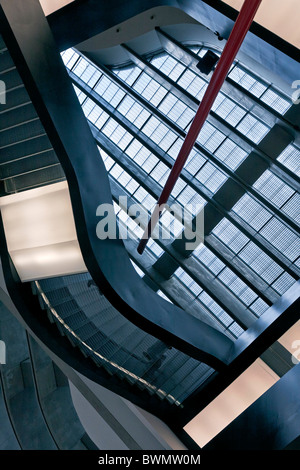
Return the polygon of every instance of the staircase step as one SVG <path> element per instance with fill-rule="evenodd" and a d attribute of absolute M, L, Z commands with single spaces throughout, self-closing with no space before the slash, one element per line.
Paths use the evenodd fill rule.
<path fill-rule="evenodd" d="M 1 115 L 13 110 L 18 113 L 22 112 L 21 110 L 23 105 L 27 103 L 32 102 L 31 101 L 25 87 L 23 86 L 17 86 L 19 87 L 13 89 L 9 91 L 6 90 L 6 102 L 5 104 L 1 104 L 0 111 L 1 109 L 0 115 Z"/>
<path fill-rule="evenodd" d="M 182 402 L 185 398 L 196 390 L 199 386 L 210 374 L 208 371 L 208 367 L 205 364 L 199 363 L 192 369 L 190 368 L 188 363 L 185 369 L 185 374 L 184 379 L 180 380 L 180 377 L 178 377 L 176 385 L 171 388 L 167 388 L 168 394 L 175 397 Z"/>
<path fill-rule="evenodd" d="M 156 387 L 163 390 L 166 394 L 170 394 L 171 390 L 178 384 L 178 381 L 182 382 L 184 388 L 185 384 L 184 385 L 187 370 L 193 370 L 199 364 L 195 361 L 190 361 L 190 358 L 188 358 L 177 368 L 173 367 L 170 371 L 165 367 L 163 373 L 160 366 L 155 373 L 155 371 L 150 371 L 147 375 L 147 379 Z M 169 367 L 173 363 L 169 363 Z"/>
<path fill-rule="evenodd" d="M 87 321 L 81 326 L 77 327 L 74 329 L 72 330 L 74 331 L 76 335 L 78 335 L 81 340 L 86 342 L 89 338 L 93 337 L 97 331 L 92 322 Z"/>
<path fill-rule="evenodd" d="M 126 320 L 118 311 L 118 313 L 115 317 L 108 321 L 104 322 L 102 322 L 102 326 L 100 326 L 101 330 L 105 335 L 114 339 L 114 335 L 115 333 L 117 337 L 117 332 L 126 325 Z M 100 319 L 101 317 L 101 312 L 99 315 Z"/>
<path fill-rule="evenodd" d="M 30 189 L 52 183 L 63 181 L 65 180 L 65 176 L 60 163 L 52 166 L 45 169 L 42 169 L 13 178 L 4 181 L 4 185 L 6 194 L 18 192 L 23 190 Z"/>
<path fill-rule="evenodd" d="M 39 119 L 34 119 L 34 120 L 9 129 L 5 130 L 0 133 L 1 144 L 1 148 L 5 147 L 12 144 L 14 145 L 18 142 L 22 142 L 23 141 L 42 134 L 45 132 L 43 127 Z"/>
<path fill-rule="evenodd" d="M 46 313 L 47 311 L 47 316 L 50 322 L 51 323 L 55 323 L 55 320 L 53 315 L 49 309 L 47 307 Z"/>
<path fill-rule="evenodd" d="M 38 118 L 36 111 L 34 107 L 30 101 L 29 103 L 25 104 L 20 108 L 16 109 L 8 110 L 4 113 L 0 113 L 0 128 L 2 132 L 15 126 L 17 126 L 25 122 L 31 121 Z"/>
<path fill-rule="evenodd" d="M 6 85 L 6 90 L 7 94 L 11 90 L 17 88 L 15 87 L 24 86 L 23 82 L 17 70 L 18 69 L 13 69 L 0 73 L 0 80 L 3 80 Z"/>
<path fill-rule="evenodd" d="M 2 180 L 10 178 L 14 178 L 40 169 L 46 168 L 50 166 L 58 164 L 58 160 L 56 155 L 53 149 L 46 151 L 42 152 L 36 155 L 14 161 L 7 164 L 0 164 L 0 177 Z"/>
<path fill-rule="evenodd" d="M 65 319 L 63 319 L 67 325 L 71 330 L 75 332 L 80 328 L 84 326 L 85 324 L 89 323 L 89 319 L 81 312 L 77 312 L 76 314 L 71 315 Z"/>
<path fill-rule="evenodd" d="M 87 283 L 91 278 L 89 274 L 90 273 L 83 273 L 81 274 L 71 275 L 54 278 L 45 279 L 40 281 L 40 284 L 44 293 L 46 293 L 50 292 L 59 288 L 61 288 L 62 285 L 67 286 L 70 284 L 75 283 L 85 282 Z"/>
<path fill-rule="evenodd" d="M 52 150 L 52 147 L 48 138 L 43 131 L 43 135 L 39 135 L 31 139 L 10 145 L 0 149 L 0 164 L 6 164 L 24 158 L 29 158 L 36 155 L 38 157 L 40 153 L 48 150 Z"/>
<path fill-rule="evenodd" d="M 3 52 L 2 51 L 0 58 L 0 73 L 2 73 L 12 68 L 15 68 L 15 65 L 8 51 L 7 50 Z"/>
<path fill-rule="evenodd" d="M 61 287 L 61 288 L 51 292 L 47 292 L 47 296 L 51 304 L 54 308 L 59 309 L 64 303 L 70 301 L 68 300 L 73 300 L 77 304 L 79 308 L 83 310 L 91 304 L 100 300 L 97 296 L 92 296 L 88 290 L 83 290 L 76 295 L 72 295 L 67 287 Z M 75 305 L 74 306 L 76 309 Z"/>

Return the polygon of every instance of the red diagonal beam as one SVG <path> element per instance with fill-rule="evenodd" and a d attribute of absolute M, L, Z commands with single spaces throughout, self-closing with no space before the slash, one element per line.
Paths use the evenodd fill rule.
<path fill-rule="evenodd" d="M 262 0 L 245 0 L 233 28 L 219 60 L 203 98 L 201 102 L 181 148 L 157 203 L 138 247 L 138 253 L 142 253 L 150 237 L 163 209 L 163 205 L 166 204 L 187 159 L 195 143 L 201 129 L 205 121 L 220 90 L 239 49 L 250 27 Z"/>

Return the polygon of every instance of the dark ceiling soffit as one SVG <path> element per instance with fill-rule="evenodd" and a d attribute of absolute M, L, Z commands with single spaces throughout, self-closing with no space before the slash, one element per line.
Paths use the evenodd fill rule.
<path fill-rule="evenodd" d="M 48 136 L 61 163 L 69 185 L 70 193 L 78 239 L 86 266 L 92 277 L 114 307 L 130 321 L 145 331 L 169 345 L 200 361 L 204 362 L 218 371 L 226 366 L 234 343 L 222 332 L 210 326 L 160 297 L 145 284 L 132 265 L 122 240 L 99 240 L 95 231 L 100 219 L 95 213 L 100 203 L 112 204 L 112 197 L 106 168 L 100 158 L 98 149 L 75 93 L 70 79 L 58 52 L 49 27 L 38 1 L 34 0 L 23 1 L 21 5 L 17 0 L 1 0 L 0 18 L 2 34 Z M 85 154 L 90 158 L 84 159 Z"/>
<path fill-rule="evenodd" d="M 78 44 L 151 8 L 162 6 L 168 6 L 178 8 L 187 14 L 191 14 L 200 0 L 149 0 L 145 3 L 138 0 L 110 0 L 110 8 L 107 8 L 107 0 L 76 0 L 46 17 L 47 18 L 58 46 L 61 51 Z M 253 22 L 250 32 L 297 62 L 299 61 L 299 49 L 272 32 L 255 22 Z M 220 0 L 202 0 L 212 11 L 215 10 L 233 22 L 235 21 L 238 14 L 238 11 Z M 195 16 L 196 19 L 201 20 Z"/>

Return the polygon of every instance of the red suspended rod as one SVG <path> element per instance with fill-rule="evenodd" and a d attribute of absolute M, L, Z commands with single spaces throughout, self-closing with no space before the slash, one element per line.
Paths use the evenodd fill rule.
<path fill-rule="evenodd" d="M 195 143 L 201 129 L 225 80 L 230 68 L 241 45 L 250 27 L 262 0 L 245 0 L 229 37 L 201 102 L 188 132 L 160 196 L 138 247 L 138 252 L 142 254 L 158 220 L 163 209 L 163 205 L 167 203 L 169 197 L 178 179 L 188 157 Z"/>

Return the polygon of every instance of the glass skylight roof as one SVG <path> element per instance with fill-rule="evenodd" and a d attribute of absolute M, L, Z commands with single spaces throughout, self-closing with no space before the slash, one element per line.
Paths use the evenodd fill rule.
<path fill-rule="evenodd" d="M 193 270 L 181 254 L 177 256 L 172 244 L 185 228 L 174 216 L 164 213 L 160 221 L 161 226 L 172 223 L 172 240 L 149 240 L 146 251 L 156 268 L 156 262 L 164 258 L 167 247 L 172 247 L 171 253 L 177 267 L 167 276 L 179 283 L 191 299 L 194 313 L 198 309 L 235 339 L 245 330 L 224 300 L 221 306 L 209 293 L 214 289 L 214 283 L 206 284 L 197 272 L 206 271 L 218 284 L 218 288 L 232 297 L 243 312 L 248 312 L 249 323 L 260 315 L 299 278 L 300 254 L 299 233 L 294 229 L 300 220 L 300 197 L 295 188 L 298 182 L 289 183 L 289 178 L 279 178 L 283 167 L 299 176 L 300 172 L 300 151 L 292 141 L 250 187 L 247 182 L 237 180 L 243 192 L 229 210 L 224 208 L 222 202 L 215 203 L 215 198 L 222 187 L 230 188 L 230 178 L 235 178 L 236 171 L 249 155 L 271 131 L 278 116 L 283 115 L 292 105 L 291 100 L 268 81 L 256 75 L 243 64 L 236 62 L 228 75 L 227 84 L 247 96 L 247 100 L 238 101 L 236 93 L 229 95 L 226 88 L 219 93 L 211 112 L 185 165 L 184 170 L 172 193 L 173 200 L 183 206 L 187 204 L 201 204 L 209 214 L 213 207 L 220 215 L 206 240 L 192 252 Z M 109 69 L 93 63 L 77 51 L 69 49 L 61 55 L 70 73 L 79 100 L 90 125 L 98 129 L 97 143 L 110 176 L 130 197 L 132 202 L 140 202 L 148 211 L 152 211 L 162 187 L 165 183 L 172 164 L 177 156 L 197 108 L 190 103 L 203 97 L 209 78 L 192 70 L 167 52 L 162 51 L 142 59 L 160 72 L 152 76 L 134 64 Z M 114 202 L 119 221 L 128 226 L 138 240 L 143 230 Z M 158 288 L 158 294 L 172 302 L 172 295 L 168 296 L 168 279 L 162 289 Z M 206 51 L 205 47 L 189 46 L 190 50 L 202 57 Z M 175 83 L 176 93 L 165 84 L 162 73 Z M 134 258 L 133 262 L 140 275 L 148 275 L 134 263 Z M 130 172 L 126 171 L 124 157 L 130 166 Z M 109 151 L 105 139 L 109 140 L 112 146 Z M 123 163 L 118 160 L 121 154 Z M 113 193 L 116 202 L 118 195 Z"/>

